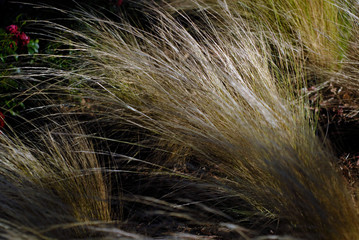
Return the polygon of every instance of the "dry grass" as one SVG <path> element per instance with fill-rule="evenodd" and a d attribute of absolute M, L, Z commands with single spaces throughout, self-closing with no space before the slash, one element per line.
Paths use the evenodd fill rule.
<path fill-rule="evenodd" d="M 303 45 L 306 52 L 306 56 L 311 63 L 317 66 L 332 69 L 338 69 L 337 63 L 344 58 L 348 46 L 348 41 L 351 37 L 352 28 L 355 24 L 353 22 L 353 14 L 355 11 L 355 2 L 344 0 L 334 0 L 326 1 L 322 0 L 306 1 L 293 1 L 289 0 L 285 1 L 276 0 L 264 1 L 260 0 L 250 1 L 214 1 L 210 0 L 196 1 L 188 0 L 180 3 L 174 0 L 160 2 L 176 13 L 174 9 L 187 12 L 194 14 L 202 9 L 206 9 L 215 13 L 221 14 L 223 8 L 233 13 L 239 14 L 253 24 L 253 31 L 260 30 L 257 25 L 261 25 L 265 29 L 289 39 L 295 45 Z M 220 22 L 216 22 L 219 26 L 226 23 Z"/>
<path fill-rule="evenodd" d="M 108 202 L 107 186 L 103 177 L 101 168 L 90 143 L 82 136 L 80 131 L 71 130 L 71 134 L 77 133 L 77 137 L 69 136 L 62 127 L 60 135 L 50 131 L 42 133 L 36 138 L 26 141 L 21 141 L 18 137 L 11 138 L 1 134 L 1 177 L 2 199 L 0 205 L 4 231 L 6 224 L 11 229 L 18 229 L 20 235 L 22 231 L 42 238 L 53 232 L 66 235 L 66 233 L 61 233 L 62 225 L 71 224 L 78 222 L 85 226 L 92 221 L 99 221 L 105 223 L 110 221 L 110 210 Z M 81 230 L 74 230 L 73 237 L 76 233 L 80 234 Z M 8 234 L 16 234 L 16 230 Z M 59 225 L 58 229 L 53 225 Z"/>
<path fill-rule="evenodd" d="M 188 178 L 195 183 L 198 179 L 170 170 L 194 157 L 200 165 L 213 168 L 211 176 L 205 177 L 206 182 L 224 190 L 224 194 L 234 194 L 251 206 L 259 216 L 288 222 L 290 227 L 284 233 L 309 239 L 359 239 L 357 207 L 333 165 L 335 158 L 329 147 L 322 143 L 315 134 L 317 126 L 317 116 L 308 109 L 312 107 L 304 90 L 313 71 L 308 68 L 308 62 L 328 72 L 338 68 L 334 67 L 342 53 L 338 9 L 331 1 L 275 1 L 250 7 L 254 14 L 263 8 L 270 9 L 262 14 L 263 19 L 258 23 L 240 11 L 230 10 L 230 6 L 223 2 L 217 9 L 217 19 L 205 10 L 196 13 L 202 23 L 201 28 L 186 15 L 180 12 L 175 13 L 182 19 L 180 24 L 171 14 L 158 7 L 151 9 L 154 25 L 149 31 L 134 27 L 125 21 L 118 23 L 84 12 L 74 13 L 75 18 L 87 28 L 78 31 L 54 24 L 49 25 L 53 32 L 58 31 L 57 40 L 71 47 L 75 71 L 48 69 L 49 75 L 56 74 L 60 82 L 50 84 L 51 90 L 74 90 L 74 86 L 64 87 L 65 80 L 81 82 L 77 95 L 91 100 L 93 109 L 100 123 L 106 122 L 111 128 L 111 135 L 120 138 L 125 124 L 149 134 L 147 142 L 133 142 L 128 144 L 141 145 L 161 154 L 148 156 L 146 164 L 166 176 L 174 173 Z M 69 215 L 79 221 L 101 220 L 106 222 L 111 219 L 111 210 L 104 200 L 108 194 L 106 184 L 91 146 L 80 132 L 79 138 L 73 139 L 54 138 L 52 134 L 43 135 L 46 154 L 41 151 L 35 155 L 25 148 L 4 140 L 4 171 L 2 175 L 14 182 L 19 175 L 28 178 L 33 185 L 49 191 L 69 207 Z M 32 78 L 43 77 L 48 73 L 36 73 L 36 69 L 25 70 Z M 234 210 L 240 211 L 243 203 L 233 201 Z M 285 15 L 290 8 L 294 9 L 289 16 Z M 32 194 L 26 197 L 31 202 Z M 58 217 L 57 212 L 49 215 Z M 182 215 L 174 210 L 172 214 Z M 28 216 L 19 213 L 20 218 Z M 40 201 L 39 209 L 44 206 Z M 78 143 L 82 151 L 77 150 Z M 192 201 L 198 201 L 194 195 Z M 28 185 L 21 183 L 21 188 Z"/>

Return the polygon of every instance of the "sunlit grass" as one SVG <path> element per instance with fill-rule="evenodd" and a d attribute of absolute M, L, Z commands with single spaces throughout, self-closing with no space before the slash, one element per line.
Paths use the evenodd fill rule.
<path fill-rule="evenodd" d="M 168 12 L 158 6 L 150 8 L 154 25 L 146 30 L 133 26 L 122 18 L 119 23 L 85 12 L 70 13 L 83 28 L 77 30 L 46 22 L 56 41 L 70 47 L 71 55 L 54 55 L 44 57 L 71 59 L 71 67 L 67 69 L 45 68 L 24 69 L 20 77 L 36 79 L 48 78 L 48 88 L 41 89 L 41 94 L 50 99 L 58 91 L 65 102 L 71 102 L 73 97 L 91 100 L 91 108 L 87 110 L 93 122 L 110 129 L 112 139 L 96 135 L 88 135 L 77 129 L 66 136 L 60 127 L 58 136 L 48 133 L 41 135 L 41 145 L 31 145 L 36 154 L 26 145 L 4 139 L 3 164 L 3 176 L 15 182 L 18 175 L 29 179 L 30 183 L 57 196 L 68 209 L 65 215 L 79 222 L 101 221 L 110 222 L 114 214 L 108 203 L 111 196 L 108 187 L 120 188 L 121 182 L 108 182 L 104 175 L 105 169 L 99 163 L 97 158 L 101 151 L 95 150 L 88 139 L 146 148 L 151 154 L 144 160 L 131 156 L 123 157 L 128 162 L 138 162 L 136 174 L 142 170 L 148 178 L 153 175 L 174 176 L 200 184 L 201 179 L 174 169 L 179 165 L 184 165 L 193 158 L 202 166 L 209 167 L 211 176 L 204 176 L 202 181 L 221 190 L 224 195 L 234 194 L 246 203 L 233 201 L 233 211 L 228 213 L 236 224 L 242 220 L 235 218 L 245 204 L 252 208 L 251 217 L 256 214 L 267 219 L 287 222 L 290 227 L 286 233 L 298 237 L 313 239 L 354 239 L 359 238 L 357 208 L 334 166 L 335 158 L 329 146 L 322 143 L 317 135 L 318 112 L 312 111 L 316 103 L 310 102 L 307 92 L 309 82 L 313 84 L 313 70 L 318 69 L 318 76 L 345 74 L 342 59 L 349 56 L 347 52 L 349 41 L 351 26 L 343 5 L 330 1 L 288 1 L 222 2 L 210 9 L 216 2 L 210 0 L 205 8 L 197 2 L 192 2 L 196 13 L 196 22 L 182 11 L 189 11 L 191 5 L 176 5 Z M 150 200 L 152 204 L 165 206 L 166 210 L 158 213 L 194 220 L 189 215 L 177 212 L 176 207 L 160 200 Z M 121 139 L 125 127 L 138 129 L 146 138 L 142 141 L 136 140 L 136 134 L 129 139 Z M 126 165 L 117 164 L 114 170 L 121 171 Z M 40 95 L 40 91 L 34 86 L 33 96 Z M 202 201 L 193 195 L 193 202 Z M 114 232 L 109 227 L 102 232 Z M 71 108 L 66 114 L 71 115 Z"/>

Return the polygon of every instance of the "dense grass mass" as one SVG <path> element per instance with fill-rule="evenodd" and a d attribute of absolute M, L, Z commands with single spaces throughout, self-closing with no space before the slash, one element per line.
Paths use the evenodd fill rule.
<path fill-rule="evenodd" d="M 357 95 L 357 6 L 350 1 L 330 0 L 210 1 L 162 1 L 143 3 L 129 1 L 128 5 L 143 12 L 146 25 L 135 24 L 121 15 L 116 21 L 94 11 L 61 11 L 77 23 L 70 27 L 46 21 L 39 23 L 54 42 L 63 46 L 55 53 L 41 55 L 41 66 L 23 67 L 20 74 L 12 76 L 16 81 L 24 81 L 29 88 L 21 97 L 35 101 L 36 105 L 21 126 L 4 132 L 0 137 L 1 159 L 0 235 L 7 239 L 89 238 L 120 239 L 260 239 L 359 239 L 359 220 L 355 186 L 350 188 L 338 171 L 337 158 L 320 126 L 322 104 L 336 104 L 326 98 L 325 91 L 339 87 L 355 102 Z M 345 113 L 353 122 L 357 122 L 355 105 L 347 103 Z M 66 61 L 66 68 L 56 63 L 60 61 Z"/>

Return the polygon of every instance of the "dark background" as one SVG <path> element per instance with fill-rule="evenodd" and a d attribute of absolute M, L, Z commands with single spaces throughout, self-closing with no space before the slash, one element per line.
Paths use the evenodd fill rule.
<path fill-rule="evenodd" d="M 0 27 L 3 28 L 11 24 L 13 24 L 17 16 L 21 15 L 21 20 L 51 19 L 63 17 L 60 14 L 50 10 L 34 8 L 31 4 L 45 5 L 54 6 L 63 9 L 76 9 L 80 4 L 81 6 L 86 5 L 98 9 L 99 7 L 107 9 L 112 12 L 119 8 L 116 4 L 116 0 L 75 0 L 77 1 L 69 0 L 63 0 L 59 1 L 51 0 L 36 1 L 26 0 L 14 1 L 4 0 L 0 0 Z M 128 1 L 124 0 L 122 5 L 126 5 Z"/>

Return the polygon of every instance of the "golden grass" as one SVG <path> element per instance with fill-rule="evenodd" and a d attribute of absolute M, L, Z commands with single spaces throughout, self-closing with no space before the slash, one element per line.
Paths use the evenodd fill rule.
<path fill-rule="evenodd" d="M 108 202 L 107 186 L 103 177 L 101 168 L 90 143 L 82 136 L 80 131 L 72 130 L 70 136 L 63 128 L 60 135 L 50 131 L 39 134 L 38 138 L 34 138 L 24 143 L 18 138 L 11 138 L 1 134 L 1 175 L 3 179 L 1 184 L 3 200 L 0 205 L 2 216 L 2 222 L 6 219 L 21 232 L 21 228 L 27 232 L 32 230 L 35 235 L 46 237 L 47 228 L 60 224 L 71 224 L 75 222 L 88 223 L 92 221 L 100 221 L 104 223 L 110 221 L 110 210 Z"/>
<path fill-rule="evenodd" d="M 344 58 L 348 46 L 348 41 L 351 37 L 351 31 L 354 24 L 351 13 L 353 9 L 354 2 L 346 0 L 306 0 L 302 1 L 282 0 L 261 0 L 249 1 L 245 0 L 241 1 L 214 1 L 210 0 L 196 1 L 188 0 L 181 3 L 175 0 L 162 1 L 163 5 L 170 5 L 169 9 L 190 12 L 193 14 L 202 9 L 212 10 L 214 14 L 221 11 L 220 5 L 225 6 L 227 11 L 239 14 L 250 22 L 254 23 L 253 28 L 254 31 L 259 30 L 258 25 L 273 33 L 279 34 L 288 39 L 295 45 L 299 44 L 305 46 L 306 55 L 310 63 L 323 68 L 336 69 L 340 68 L 339 62 Z M 218 22 L 219 26 L 224 23 Z"/>
<path fill-rule="evenodd" d="M 162 164 L 169 168 L 188 159 L 182 155 L 194 157 L 204 166 L 212 166 L 217 177 L 205 180 L 220 187 L 227 186 L 256 210 L 260 215 L 289 222 L 291 229 L 287 232 L 295 237 L 311 239 L 359 239 L 359 222 L 357 205 L 351 198 L 343 181 L 334 168 L 335 158 L 329 147 L 320 142 L 316 134 L 316 116 L 309 110 L 311 106 L 305 91 L 309 74 L 308 61 L 317 66 L 332 70 L 343 50 L 338 23 L 338 9 L 331 1 L 313 1 L 288 1 L 254 2 L 251 14 L 262 13 L 262 9 L 270 9 L 254 19 L 234 9 L 224 1 L 216 10 L 219 17 L 215 20 L 204 10 L 197 13 L 206 28 L 200 27 L 184 14 L 177 12 L 177 16 L 181 16 L 181 24 L 172 17 L 170 13 L 158 7 L 150 9 L 156 24 L 148 31 L 134 27 L 125 21 L 118 23 L 83 12 L 74 16 L 86 29 L 75 30 L 54 24 L 49 26 L 55 31 L 63 31 L 56 40 L 70 46 L 73 52 L 74 70 L 70 71 L 51 69 L 62 82 L 50 86 L 55 89 L 64 89 L 63 79 L 79 81 L 87 86 L 77 89 L 81 96 L 92 99 L 94 109 L 100 120 L 106 118 L 113 135 L 120 135 L 124 123 L 154 134 L 146 147 L 168 152 L 170 157 L 164 162 L 153 157 L 151 165 Z M 30 155 L 19 165 L 13 160 L 18 156 L 15 148 L 9 148 L 10 163 L 5 166 L 9 169 L 15 169 L 20 176 L 30 177 L 35 185 L 44 186 L 50 189 L 71 207 L 73 217 L 80 221 L 87 221 L 95 219 L 106 221 L 110 220 L 110 210 L 106 202 L 95 199 L 106 199 L 107 193 L 102 175 L 96 171 L 87 176 L 81 169 L 98 169 L 98 164 L 90 144 L 80 137 L 76 140 L 56 140 L 48 134 L 44 138 L 45 148 L 51 150 L 38 160 Z M 79 141 L 83 152 L 73 151 Z"/>

